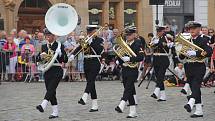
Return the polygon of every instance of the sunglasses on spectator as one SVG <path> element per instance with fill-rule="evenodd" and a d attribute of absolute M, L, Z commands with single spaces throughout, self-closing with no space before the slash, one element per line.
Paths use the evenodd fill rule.
<path fill-rule="evenodd" d="M 213 31 L 209 31 L 209 33 L 215 33 Z"/>

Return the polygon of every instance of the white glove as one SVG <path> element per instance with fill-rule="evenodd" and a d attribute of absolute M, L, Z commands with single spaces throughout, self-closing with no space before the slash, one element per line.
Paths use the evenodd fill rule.
<path fill-rule="evenodd" d="M 92 43 L 93 39 L 92 38 L 88 40 L 88 44 L 90 45 Z"/>
<path fill-rule="evenodd" d="M 119 61 L 117 59 L 116 64 L 117 65 L 119 65 Z"/>
<path fill-rule="evenodd" d="M 44 52 L 40 54 L 40 57 L 42 58 L 46 57 L 44 56 L 48 54 Z"/>
<path fill-rule="evenodd" d="M 196 56 L 196 51 L 190 50 L 191 51 L 187 51 L 187 55 L 191 57 Z"/>
<path fill-rule="evenodd" d="M 167 45 L 169 48 L 172 48 L 174 44 L 173 42 L 168 42 Z"/>
<path fill-rule="evenodd" d="M 75 56 L 73 54 L 71 55 L 70 56 L 68 60 L 69 62 L 73 61 Z"/>
<path fill-rule="evenodd" d="M 125 63 L 126 62 L 130 61 L 130 57 L 126 56 L 122 57 L 122 59 Z"/>
<path fill-rule="evenodd" d="M 55 52 L 59 54 L 60 58 L 62 54 L 61 49 L 56 49 L 56 51 Z"/>
<path fill-rule="evenodd" d="M 160 39 L 155 38 L 157 39 L 153 39 L 152 42 L 154 44 L 158 44 L 159 40 Z"/>

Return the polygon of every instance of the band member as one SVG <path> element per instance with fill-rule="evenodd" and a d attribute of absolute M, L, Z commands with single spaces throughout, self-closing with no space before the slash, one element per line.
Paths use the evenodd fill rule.
<path fill-rule="evenodd" d="M 203 117 L 202 104 L 201 95 L 201 91 L 200 89 L 202 81 L 206 71 L 206 67 L 204 61 L 193 61 L 192 59 L 188 58 L 187 57 L 187 61 L 184 66 L 185 66 L 185 70 L 188 82 L 190 86 L 192 94 L 189 96 L 188 100 L 189 100 L 187 104 L 183 107 L 185 108 L 187 112 L 191 112 L 195 103 L 196 106 L 196 109 L 193 115 L 191 115 L 191 118 L 202 117 Z M 197 22 L 192 21 L 188 23 L 188 25 L 189 31 L 192 37 L 191 38 L 191 42 L 196 45 L 203 49 L 205 51 L 200 51 L 188 50 L 187 52 L 187 56 L 191 57 L 195 57 L 199 58 L 204 57 L 210 57 L 212 53 L 212 50 L 207 40 L 203 37 L 202 37 L 200 33 L 201 29 L 201 24 Z M 183 58 L 182 54 L 181 56 L 180 54 L 180 58 Z"/>
<path fill-rule="evenodd" d="M 149 67 L 151 67 L 152 55 L 152 50 L 150 46 L 149 45 L 149 44 L 154 36 L 153 33 L 149 33 L 148 36 L 148 41 L 145 41 L 145 45 L 142 46 L 145 46 L 141 48 L 144 50 L 144 56 L 145 54 L 143 65 L 140 70 L 142 70 L 142 73 L 140 73 L 137 80 L 142 80 L 146 73 Z"/>
<path fill-rule="evenodd" d="M 46 44 L 42 45 L 42 50 L 41 48 L 42 53 L 40 55 L 39 60 L 43 59 L 46 54 L 48 53 L 49 49 L 53 50 L 56 54 L 56 52 L 59 53 L 59 54 L 56 60 L 50 68 L 44 74 L 45 84 L 47 92 L 46 93 L 44 99 L 40 105 L 36 106 L 36 109 L 40 111 L 40 112 L 44 112 L 45 109 L 49 101 L 51 102 L 53 112 L 49 117 L 49 119 L 56 118 L 58 118 L 58 105 L 56 95 L 56 90 L 60 81 L 62 78 L 63 74 L 63 70 L 61 67 L 61 63 L 67 63 L 68 59 L 68 58 L 64 49 L 64 47 L 62 44 L 60 49 L 56 49 L 58 48 L 58 43 L 54 40 L 56 40 L 55 35 L 52 34 L 48 29 L 44 29 L 44 34 L 45 32 L 46 40 L 49 42 Z"/>
<path fill-rule="evenodd" d="M 164 83 L 164 79 L 166 71 L 166 70 L 169 66 L 170 62 L 168 57 L 169 49 L 170 48 L 173 46 L 173 42 L 169 42 L 167 38 L 164 33 L 165 27 L 164 27 L 160 26 L 162 27 L 157 27 L 156 32 L 157 30 L 157 34 L 156 37 L 152 39 L 151 45 L 153 49 L 154 52 L 153 57 L 153 63 L 155 74 L 157 80 L 156 81 L 156 87 L 153 94 L 150 96 L 156 99 L 159 99 L 157 100 L 158 102 L 162 101 L 166 101 L 166 97 Z"/>
<path fill-rule="evenodd" d="M 84 70 L 87 82 L 85 90 L 83 95 L 79 101 L 78 102 L 79 104 L 84 105 L 87 103 L 87 98 L 89 94 L 90 94 L 92 101 L 92 107 L 89 112 L 93 112 L 98 111 L 97 94 L 95 86 L 96 75 L 97 76 L 100 70 L 100 61 L 99 59 L 104 48 L 102 44 L 103 44 L 103 39 L 95 35 L 90 40 L 89 38 L 88 44 L 84 49 Z M 87 29 L 87 33 L 88 37 L 92 36 L 97 30 L 98 26 L 96 25 L 88 25 L 86 29 Z M 71 56 L 70 55 L 69 61 L 73 60 L 74 59 L 74 55 L 75 55 L 84 47 L 81 45 L 76 48 Z"/>
<path fill-rule="evenodd" d="M 136 34 L 136 28 L 134 27 L 131 28 L 129 28 L 125 31 L 126 33 L 126 42 L 137 56 L 135 57 L 124 56 L 120 62 L 122 65 L 122 76 L 124 89 L 123 96 L 121 99 L 120 103 L 115 109 L 118 113 L 122 113 L 126 104 L 126 100 L 127 102 L 128 100 L 130 109 L 129 114 L 127 117 L 128 118 L 133 118 L 137 117 L 136 108 L 136 101 L 135 97 L 136 93 L 134 82 L 137 80 L 138 74 L 138 67 L 136 67 L 132 68 L 128 66 L 128 62 L 129 63 L 139 62 L 143 60 L 143 54 L 144 54 L 141 48 L 142 46 L 140 40 L 135 38 Z"/>
<path fill-rule="evenodd" d="M 188 24 L 185 24 L 185 26 L 182 32 L 184 32 L 182 34 L 185 39 L 190 40 L 191 38 L 191 34 L 189 32 L 188 28 Z M 190 86 L 188 82 L 190 81 L 188 79 L 185 83 L 184 87 L 181 89 L 181 93 L 185 95 L 187 95 L 188 91 L 190 88 Z M 181 61 L 183 61 L 182 59 Z M 179 57 L 179 59 L 180 59 L 180 58 Z"/>

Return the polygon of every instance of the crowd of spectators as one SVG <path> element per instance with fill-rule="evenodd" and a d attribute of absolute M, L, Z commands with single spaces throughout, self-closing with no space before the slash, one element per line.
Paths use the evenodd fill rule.
<path fill-rule="evenodd" d="M 46 43 L 46 39 L 44 35 L 42 30 L 36 30 L 33 34 L 29 33 L 25 30 L 20 30 L 18 33 L 16 29 L 12 29 L 10 33 L 6 33 L 5 31 L 0 31 L 0 73 L 1 71 L 0 78 L 1 80 L 16 81 L 24 81 L 27 75 L 33 76 L 34 79 L 41 81 L 43 80 L 42 72 L 37 69 L 37 64 L 36 59 L 38 55 L 41 50 L 41 46 Z M 116 28 L 110 29 L 111 27 L 106 23 L 103 30 L 97 35 L 104 39 L 108 46 L 108 56 L 104 58 L 101 58 L 101 62 L 100 79 L 103 78 L 120 79 L 120 66 L 117 62 L 115 53 L 113 51 L 113 47 L 116 43 L 116 37 L 120 34 L 120 30 Z M 64 74 L 63 79 L 67 81 L 85 81 L 84 72 L 83 62 L 85 53 L 81 52 L 76 56 L 75 60 L 70 63 L 64 64 L 62 65 L 64 69 Z M 65 51 L 67 52 L 68 56 L 72 53 L 74 49 L 80 45 L 85 37 L 86 37 L 86 33 L 82 30 L 78 30 L 78 32 L 75 31 L 66 36 L 58 38 L 62 43 L 65 47 Z M 153 33 L 149 33 L 147 40 L 137 34 L 137 38 L 139 38 L 143 44 L 143 48 L 145 53 L 145 57 L 139 68 L 145 74 L 147 70 L 151 65 L 151 56 L 152 52 L 149 47 L 148 44 L 154 36 Z M 184 74 L 183 64 L 181 64 L 177 58 L 177 53 L 176 55 L 175 49 L 171 49 L 172 54 L 171 58 L 174 64 L 174 68 L 173 69 L 180 79 L 176 79 L 176 82 L 182 83 L 187 78 Z M 208 42 L 213 49 L 214 44 L 214 40 L 215 34 L 213 29 L 204 26 L 202 29 L 202 34 L 208 38 Z M 176 34 L 172 29 L 170 25 L 166 25 L 165 33 L 170 41 L 174 41 Z M 215 72 L 214 66 L 215 54 L 215 50 L 212 57 L 207 59 L 207 67 L 210 68 L 210 72 L 213 73 Z M 139 76 L 138 80 L 141 80 L 143 77 Z M 184 32 L 184 30 L 181 31 Z"/>

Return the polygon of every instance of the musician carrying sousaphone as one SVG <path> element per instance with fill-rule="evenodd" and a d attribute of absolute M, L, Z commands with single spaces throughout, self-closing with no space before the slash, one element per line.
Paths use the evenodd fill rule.
<path fill-rule="evenodd" d="M 41 58 L 45 58 L 43 57 L 48 53 L 49 49 L 53 50 L 55 53 L 59 53 L 59 54 L 52 66 L 44 74 L 45 84 L 47 92 L 46 93 L 44 99 L 41 104 L 36 107 L 40 112 L 44 112 L 45 109 L 49 101 L 51 101 L 50 102 L 52 106 L 53 112 L 50 116 L 49 118 L 57 118 L 58 116 L 58 105 L 56 95 L 56 90 L 61 79 L 62 79 L 63 75 L 63 70 L 61 66 L 61 63 L 67 63 L 68 59 L 68 58 L 64 49 L 64 47 L 62 44 L 60 48 L 58 48 L 58 42 L 56 42 L 55 35 L 54 35 L 46 29 L 44 31 L 48 43 L 44 45 L 42 45 L 42 53 L 40 54 Z"/>
<path fill-rule="evenodd" d="M 36 105 L 36 109 L 43 113 L 45 109 L 49 101 L 51 101 L 50 102 L 52 106 L 53 112 L 49 117 L 49 119 L 58 118 L 58 104 L 56 96 L 56 90 L 61 79 L 62 79 L 63 75 L 62 63 L 67 63 L 68 59 L 67 55 L 64 49 L 64 46 L 58 41 L 56 41 L 56 35 L 59 36 L 63 36 L 68 34 L 72 32 L 75 28 L 77 24 L 78 20 L 77 14 L 74 8 L 71 6 L 67 4 L 63 3 L 58 3 L 50 8 L 47 12 L 45 18 L 45 23 L 47 28 L 44 29 L 44 33 L 47 41 L 47 44 L 42 45 L 41 51 L 39 55 L 38 60 L 41 64 L 39 65 L 40 69 L 44 74 L 45 83 L 46 89 L 46 93 L 44 98 L 41 104 L 37 106 Z M 52 18 L 55 17 L 57 18 Z"/>

